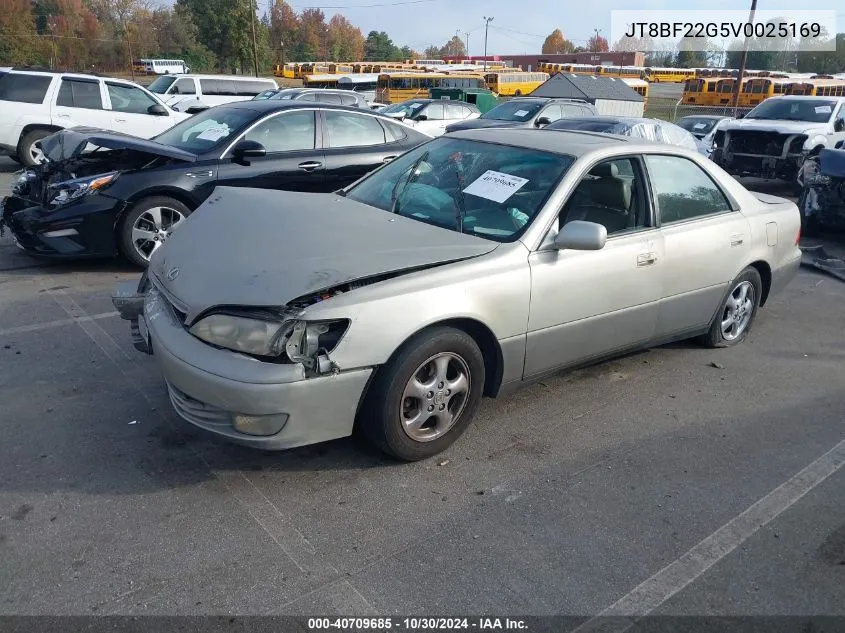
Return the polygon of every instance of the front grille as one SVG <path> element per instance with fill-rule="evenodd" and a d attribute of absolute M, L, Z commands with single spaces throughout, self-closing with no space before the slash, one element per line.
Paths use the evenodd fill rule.
<path fill-rule="evenodd" d="M 783 154 L 785 144 L 791 135 L 774 132 L 765 132 L 742 130 L 736 130 L 729 133 L 730 138 L 729 151 L 736 153 L 743 153 L 778 157 Z"/>
<path fill-rule="evenodd" d="M 230 428 L 232 425 L 230 416 L 226 411 L 195 399 L 189 396 L 172 385 L 168 381 L 167 386 L 171 403 L 179 415 L 189 421 L 199 426 L 225 427 Z"/>

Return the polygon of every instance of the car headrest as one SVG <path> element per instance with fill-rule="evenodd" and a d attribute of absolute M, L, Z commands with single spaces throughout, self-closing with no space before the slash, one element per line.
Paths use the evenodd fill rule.
<path fill-rule="evenodd" d="M 594 167 L 590 172 L 591 175 L 603 178 L 609 178 L 618 177 L 619 173 L 618 169 L 615 163 L 609 162 L 604 162 Z"/>

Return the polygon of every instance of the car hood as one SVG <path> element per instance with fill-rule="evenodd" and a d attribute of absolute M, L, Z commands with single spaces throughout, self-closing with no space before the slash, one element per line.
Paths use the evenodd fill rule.
<path fill-rule="evenodd" d="M 196 155 L 186 151 L 150 140 L 140 138 L 126 134 L 89 127 L 74 127 L 60 131 L 41 140 L 41 146 L 48 160 L 53 163 L 77 157 L 84 150 L 89 143 L 96 146 L 112 150 L 125 149 L 134 150 L 160 156 L 192 162 L 198 160 Z"/>
<path fill-rule="evenodd" d="M 333 194 L 311 194 L 244 188 L 219 187 L 168 239 L 152 256 L 149 269 L 167 293 L 180 304 L 189 322 L 209 308 L 223 305 L 236 306 L 281 307 L 298 298 L 349 282 L 400 271 L 407 271 L 483 255 L 499 246 L 495 242 L 437 227 L 397 215 Z"/>
<path fill-rule="evenodd" d="M 512 121 L 508 121 L 492 119 L 474 118 L 476 119 L 466 120 L 448 125 L 446 129 L 450 132 L 473 129 L 488 128 L 493 128 L 516 127 L 521 125 L 525 125 L 525 122 Z"/>
<path fill-rule="evenodd" d="M 804 121 L 776 120 L 750 119 L 738 119 L 725 124 L 720 129 L 727 131 L 743 130 L 756 131 L 768 131 L 789 134 L 798 134 L 825 133 L 827 130 L 827 123 L 815 123 Z"/>

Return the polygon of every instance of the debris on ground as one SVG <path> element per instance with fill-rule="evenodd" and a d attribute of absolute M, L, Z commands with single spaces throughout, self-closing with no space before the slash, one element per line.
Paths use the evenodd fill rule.
<path fill-rule="evenodd" d="M 845 282 L 845 260 L 833 256 L 826 252 L 823 245 L 814 246 L 801 247 L 802 254 L 801 263 L 804 266 L 820 270 Z"/>
<path fill-rule="evenodd" d="M 450 462 L 450 460 L 446 459 L 447 460 L 443 460 L 438 463 L 438 466 L 445 466 L 449 464 Z"/>
<path fill-rule="evenodd" d="M 718 369 L 724 369 L 724 365 L 723 365 L 720 363 L 714 361 L 712 362 L 711 362 L 709 366 Z"/>
<path fill-rule="evenodd" d="M 128 425 L 133 425 L 137 424 L 137 420 L 133 420 L 129 422 Z"/>

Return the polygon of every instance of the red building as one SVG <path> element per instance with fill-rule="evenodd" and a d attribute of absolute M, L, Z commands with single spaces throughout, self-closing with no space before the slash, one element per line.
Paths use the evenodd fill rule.
<path fill-rule="evenodd" d="M 509 55 L 490 55 L 486 57 L 487 61 L 502 61 L 511 66 L 520 66 L 525 70 L 536 70 L 538 64 L 542 62 L 602 65 L 625 66 L 645 66 L 644 52 L 631 52 L 611 51 L 609 52 L 585 52 L 565 54 Z M 483 61 L 485 56 L 453 57 L 446 56 L 445 61 L 454 61 L 470 59 L 474 61 Z"/>

